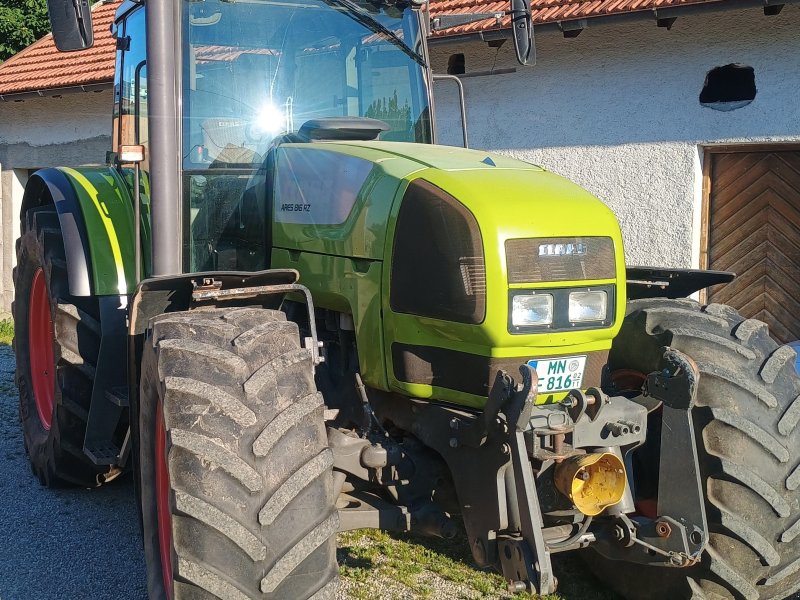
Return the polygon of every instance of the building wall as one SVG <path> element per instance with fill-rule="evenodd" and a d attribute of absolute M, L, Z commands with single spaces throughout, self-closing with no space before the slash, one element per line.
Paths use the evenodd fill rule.
<path fill-rule="evenodd" d="M 679 17 L 670 31 L 656 26 L 655 20 L 590 27 L 574 39 L 565 39 L 559 32 L 547 31 L 537 35 L 538 63 L 533 67 L 518 67 L 510 40 L 497 51 L 481 42 L 432 46 L 433 72 L 446 73 L 448 56 L 463 51 L 468 72 L 517 67 L 516 73 L 464 78 L 470 145 L 537 163 L 586 187 L 610 206 L 621 222 L 629 264 L 687 267 L 698 266 L 703 144 L 800 140 L 800 103 L 797 98 L 800 79 L 800 55 L 797 51 L 800 7 L 787 5 L 779 15 L 767 17 L 758 9 Z M 700 106 L 698 98 L 709 69 L 732 63 L 742 63 L 754 67 L 757 93 L 752 104 L 728 113 Z M 460 120 L 454 84 L 445 81 L 435 85 L 438 142 L 461 146 Z"/>
<path fill-rule="evenodd" d="M 478 42 L 434 46 L 431 50 L 434 72 L 445 73 L 450 54 L 464 52 L 468 72 L 517 67 L 517 72 L 464 79 L 471 146 L 500 152 L 542 165 L 581 184 L 606 202 L 620 218 L 629 263 L 671 266 L 697 266 L 699 258 L 702 147 L 707 144 L 800 141 L 800 104 L 797 100 L 797 83 L 800 79 L 800 55 L 797 51 L 797 32 L 800 28 L 800 6 L 787 5 L 779 15 L 766 18 L 759 9 L 680 17 L 669 31 L 650 21 L 590 27 L 571 40 L 552 30 L 537 35 L 538 62 L 535 67 L 518 68 L 510 40 L 498 50 Z M 54 98 L 33 98 L 18 102 L 0 102 L 0 311 L 8 309 L 13 296 L 11 277 L 22 193 L 29 171 L 40 167 L 102 163 L 111 144 L 109 136 L 112 94 L 110 89 L 99 92 L 69 94 Z M 719 112 L 700 106 L 698 97 L 708 70 L 733 62 L 754 67 L 758 92 L 752 104 L 731 112 Z M 460 145 L 460 120 L 453 83 L 436 83 L 436 113 L 440 143 Z"/>
<path fill-rule="evenodd" d="M 98 92 L 81 92 L 55 97 L 32 98 L 17 102 L 0 102 L 0 312 L 9 311 L 13 297 L 12 270 L 16 262 L 15 241 L 19 235 L 19 222 L 22 197 L 29 172 L 39 168 L 57 166 L 74 166 L 105 163 L 105 152 L 110 149 L 111 108 L 113 100 L 113 93 L 109 89 Z"/>

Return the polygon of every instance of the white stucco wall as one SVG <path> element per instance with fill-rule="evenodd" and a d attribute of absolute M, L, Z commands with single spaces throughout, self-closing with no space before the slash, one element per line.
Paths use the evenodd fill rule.
<path fill-rule="evenodd" d="M 564 39 L 560 32 L 544 32 L 537 36 L 538 65 L 519 69 L 514 73 L 464 79 L 471 147 L 493 150 L 542 165 L 586 187 L 613 208 L 622 225 L 628 263 L 682 267 L 697 266 L 699 253 L 702 146 L 713 142 L 800 141 L 800 54 L 799 50 L 800 6 L 786 6 L 779 16 L 765 17 L 759 8 L 678 18 L 671 31 L 656 27 L 655 20 L 587 28 L 576 39 Z M 749 106 L 730 112 L 719 112 L 700 106 L 698 98 L 709 69 L 731 63 L 741 63 L 754 67 L 758 95 Z M 510 39 L 499 51 L 481 43 L 436 46 L 431 48 L 434 72 L 445 73 L 450 54 L 464 52 L 467 72 L 517 67 Z M 461 145 L 460 122 L 454 84 L 436 83 L 436 115 L 440 143 Z"/>
<path fill-rule="evenodd" d="M 81 92 L 66 94 L 59 97 L 28 98 L 22 101 L 0 102 L 0 145 L 27 143 L 32 146 L 46 146 L 73 142 L 108 135 L 111 127 L 111 104 L 113 97 L 109 89 L 97 92 Z"/>
<path fill-rule="evenodd" d="M 12 269 L 15 264 L 15 241 L 19 234 L 19 216 L 24 187 L 30 170 L 54 166 L 75 166 L 87 164 L 99 164 L 105 162 L 105 152 L 110 149 L 111 112 L 113 97 L 111 89 L 98 92 L 81 92 L 55 97 L 38 97 L 16 102 L 0 102 L 0 313 L 9 310 L 13 295 Z"/>

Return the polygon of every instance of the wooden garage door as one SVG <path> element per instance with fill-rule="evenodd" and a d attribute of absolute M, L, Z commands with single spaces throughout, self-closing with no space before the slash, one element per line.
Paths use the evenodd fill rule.
<path fill-rule="evenodd" d="M 708 176 L 708 268 L 731 271 L 738 275 L 733 283 L 710 289 L 708 301 L 733 305 L 746 317 L 759 319 L 767 323 L 774 338 L 783 343 L 800 339 L 800 151 L 767 151 L 759 152 L 711 153 Z"/>

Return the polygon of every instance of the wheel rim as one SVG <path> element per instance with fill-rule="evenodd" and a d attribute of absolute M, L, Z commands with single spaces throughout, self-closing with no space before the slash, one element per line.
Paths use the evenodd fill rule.
<path fill-rule="evenodd" d="M 635 369 L 623 369 L 615 370 L 611 372 L 611 380 L 615 389 L 618 393 L 623 395 L 627 393 L 637 393 L 642 390 L 647 379 L 647 375 Z"/>
<path fill-rule="evenodd" d="M 172 544 L 171 517 L 169 500 L 170 494 L 170 486 L 166 447 L 166 432 L 163 417 L 162 404 L 159 400 L 156 410 L 155 453 L 155 483 L 159 549 L 165 593 L 168 599 L 172 599 Z"/>
<path fill-rule="evenodd" d="M 54 407 L 55 377 L 55 364 L 53 350 L 53 327 L 49 297 L 43 268 L 38 268 L 34 275 L 30 296 L 28 320 L 28 349 L 30 361 L 30 372 L 36 409 L 41 423 L 45 430 L 51 429 Z"/>

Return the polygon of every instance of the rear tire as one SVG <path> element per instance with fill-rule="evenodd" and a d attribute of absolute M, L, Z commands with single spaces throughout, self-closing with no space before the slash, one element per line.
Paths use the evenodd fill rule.
<path fill-rule="evenodd" d="M 15 324 L 16 379 L 20 398 L 20 415 L 25 445 L 33 471 L 43 485 L 52 486 L 67 483 L 82 486 L 97 486 L 97 475 L 103 470 L 94 465 L 82 451 L 100 341 L 99 311 L 96 298 L 76 298 L 69 294 L 64 247 L 57 213 L 53 205 L 27 210 L 23 234 L 17 242 L 17 267 L 14 272 L 15 298 L 12 308 Z"/>
<path fill-rule="evenodd" d="M 715 303 L 704 307 L 691 300 L 650 299 L 631 302 L 621 332 L 614 341 L 609 360 L 610 370 L 628 369 L 646 374 L 657 369 L 664 345 L 674 348 L 693 358 L 700 372 L 696 405 L 692 412 L 710 539 L 699 565 L 684 569 L 641 567 L 589 556 L 596 574 L 628 598 L 666 599 L 689 598 L 739 598 L 761 600 L 787 598 L 800 588 L 800 465 L 800 381 L 795 371 L 795 352 L 787 346 L 779 347 L 769 336 L 765 323 L 741 317 L 733 308 Z"/>
<path fill-rule="evenodd" d="M 137 456 L 149 597 L 154 598 L 333 599 L 339 579 L 334 547 L 339 518 L 333 500 L 332 452 L 328 449 L 321 396 L 316 392 L 310 352 L 300 348 L 298 330 L 281 312 L 262 309 L 236 308 L 165 314 L 153 319 L 144 341 L 138 411 L 139 425 L 134 450 Z"/>

